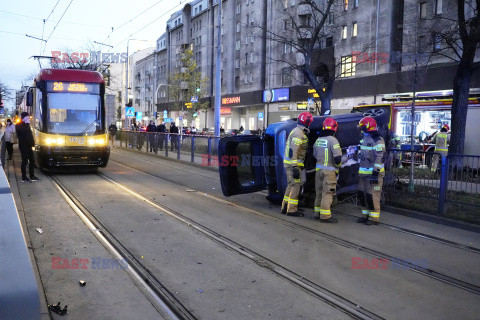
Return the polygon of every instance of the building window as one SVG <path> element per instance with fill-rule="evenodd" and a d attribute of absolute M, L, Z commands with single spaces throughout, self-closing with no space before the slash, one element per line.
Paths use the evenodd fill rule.
<path fill-rule="evenodd" d="M 353 0 L 353 6 L 354 8 L 358 8 L 358 4 L 359 0 Z"/>
<path fill-rule="evenodd" d="M 440 34 L 436 33 L 434 33 L 433 36 L 433 51 L 438 51 L 442 49 L 441 47 L 442 45 L 442 36 Z"/>
<path fill-rule="evenodd" d="M 236 44 L 235 48 L 236 50 L 240 50 L 240 45 L 241 47 L 240 40 L 236 40 Z"/>
<path fill-rule="evenodd" d="M 235 62 L 235 68 L 238 69 L 240 68 L 240 59 L 236 59 Z"/>
<path fill-rule="evenodd" d="M 248 13 L 246 16 L 246 25 L 248 26 L 250 23 L 250 18 L 248 17 L 250 17 Z"/>
<path fill-rule="evenodd" d="M 253 52 L 251 53 L 250 54 L 250 62 L 253 63 L 255 62 L 255 56 Z"/>
<path fill-rule="evenodd" d="M 289 21 L 290 20 L 286 19 L 284 21 L 284 28 L 282 29 L 287 30 L 288 30 L 289 26 Z"/>
<path fill-rule="evenodd" d="M 200 5 L 199 8 L 199 12 L 203 11 L 202 10 L 202 5 Z"/>
<path fill-rule="evenodd" d="M 295 6 L 295 0 L 291 0 L 291 5 L 292 7 Z"/>
<path fill-rule="evenodd" d="M 237 22 L 236 25 L 236 31 L 237 33 L 241 31 L 241 26 L 240 22 Z"/>
<path fill-rule="evenodd" d="M 291 67 L 287 67 L 282 69 L 282 86 L 290 86 L 292 83 L 292 71 Z"/>
<path fill-rule="evenodd" d="M 286 9 L 288 8 L 288 0 L 285 0 L 283 1 L 284 9 Z"/>
<path fill-rule="evenodd" d="M 285 55 L 288 51 L 288 44 L 286 43 L 284 43 L 284 50 L 283 51 Z"/>
<path fill-rule="evenodd" d="M 420 13 L 419 11 L 420 17 L 421 19 L 425 19 L 427 16 L 427 3 L 425 2 L 421 3 L 419 3 L 419 7 Z"/>
<path fill-rule="evenodd" d="M 349 56 L 345 56 L 341 57 L 341 72 L 340 76 L 343 77 L 350 77 L 355 76 L 356 67 L 356 63 L 353 60 L 352 56 L 351 55 Z"/>
<path fill-rule="evenodd" d="M 330 12 L 327 20 L 327 25 L 333 25 L 334 23 L 334 13 L 332 12 Z"/>
<path fill-rule="evenodd" d="M 241 13 L 241 4 L 237 4 L 236 9 L 236 13 L 239 14 Z"/>
<path fill-rule="evenodd" d="M 435 3 L 435 14 L 437 15 L 442 14 L 443 0 L 436 0 Z"/>
<path fill-rule="evenodd" d="M 347 26 L 342 26 L 342 32 L 341 39 L 347 39 Z"/>
<path fill-rule="evenodd" d="M 326 38 L 326 42 L 325 44 L 327 48 L 329 47 L 333 47 L 333 37 L 328 37 Z"/>
<path fill-rule="evenodd" d="M 348 6 L 349 2 L 348 0 L 343 0 L 343 8 L 346 12 L 348 10 Z"/>
<path fill-rule="evenodd" d="M 357 22 L 354 22 L 352 28 L 352 37 L 357 37 L 358 27 L 358 26 Z"/>
<path fill-rule="evenodd" d="M 255 37 L 254 36 L 250 36 L 250 40 L 252 44 L 253 43 L 255 39 Z"/>

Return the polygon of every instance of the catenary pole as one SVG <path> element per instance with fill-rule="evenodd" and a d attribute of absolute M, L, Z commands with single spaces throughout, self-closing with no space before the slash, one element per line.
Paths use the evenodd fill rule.
<path fill-rule="evenodd" d="M 215 120 L 214 135 L 219 137 L 220 133 L 220 120 L 221 98 L 221 29 L 222 7 L 222 1 L 218 0 L 218 5 L 217 38 L 217 46 L 215 80 L 215 110 L 214 108 Z"/>

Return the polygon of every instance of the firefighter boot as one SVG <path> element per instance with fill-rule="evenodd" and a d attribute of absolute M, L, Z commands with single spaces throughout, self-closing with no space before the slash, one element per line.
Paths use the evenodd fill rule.
<path fill-rule="evenodd" d="M 331 217 L 327 219 L 320 219 L 320 222 L 325 223 L 338 223 L 338 220 L 336 218 L 332 217 Z"/>
<path fill-rule="evenodd" d="M 357 223 L 366 223 L 368 220 L 369 215 L 369 211 L 364 209 L 362 209 L 362 217 L 361 217 L 357 219 Z M 359 191 L 358 194 L 358 198 L 359 196 L 360 203 L 364 208 L 367 207 L 367 202 L 366 198 L 365 193 L 364 191 Z"/>
<path fill-rule="evenodd" d="M 300 211 L 297 211 L 293 212 L 287 212 L 286 214 L 287 216 L 302 217 L 304 216 L 304 213 Z"/>

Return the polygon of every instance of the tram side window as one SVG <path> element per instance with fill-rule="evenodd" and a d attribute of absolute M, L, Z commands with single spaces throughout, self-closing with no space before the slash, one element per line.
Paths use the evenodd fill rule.
<path fill-rule="evenodd" d="M 42 93 L 39 89 L 37 92 L 36 102 L 35 105 L 36 105 L 35 112 L 35 127 L 40 131 L 42 131 L 43 127 L 42 118 L 43 111 L 42 113 Z"/>

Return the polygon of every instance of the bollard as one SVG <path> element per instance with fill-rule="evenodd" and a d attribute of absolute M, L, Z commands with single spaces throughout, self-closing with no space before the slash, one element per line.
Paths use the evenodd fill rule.
<path fill-rule="evenodd" d="M 211 137 L 208 137 L 208 151 L 207 149 L 208 157 L 208 166 L 211 166 Z"/>
<path fill-rule="evenodd" d="M 192 136 L 191 141 L 191 162 L 194 163 L 194 159 L 195 145 L 195 136 Z"/>

